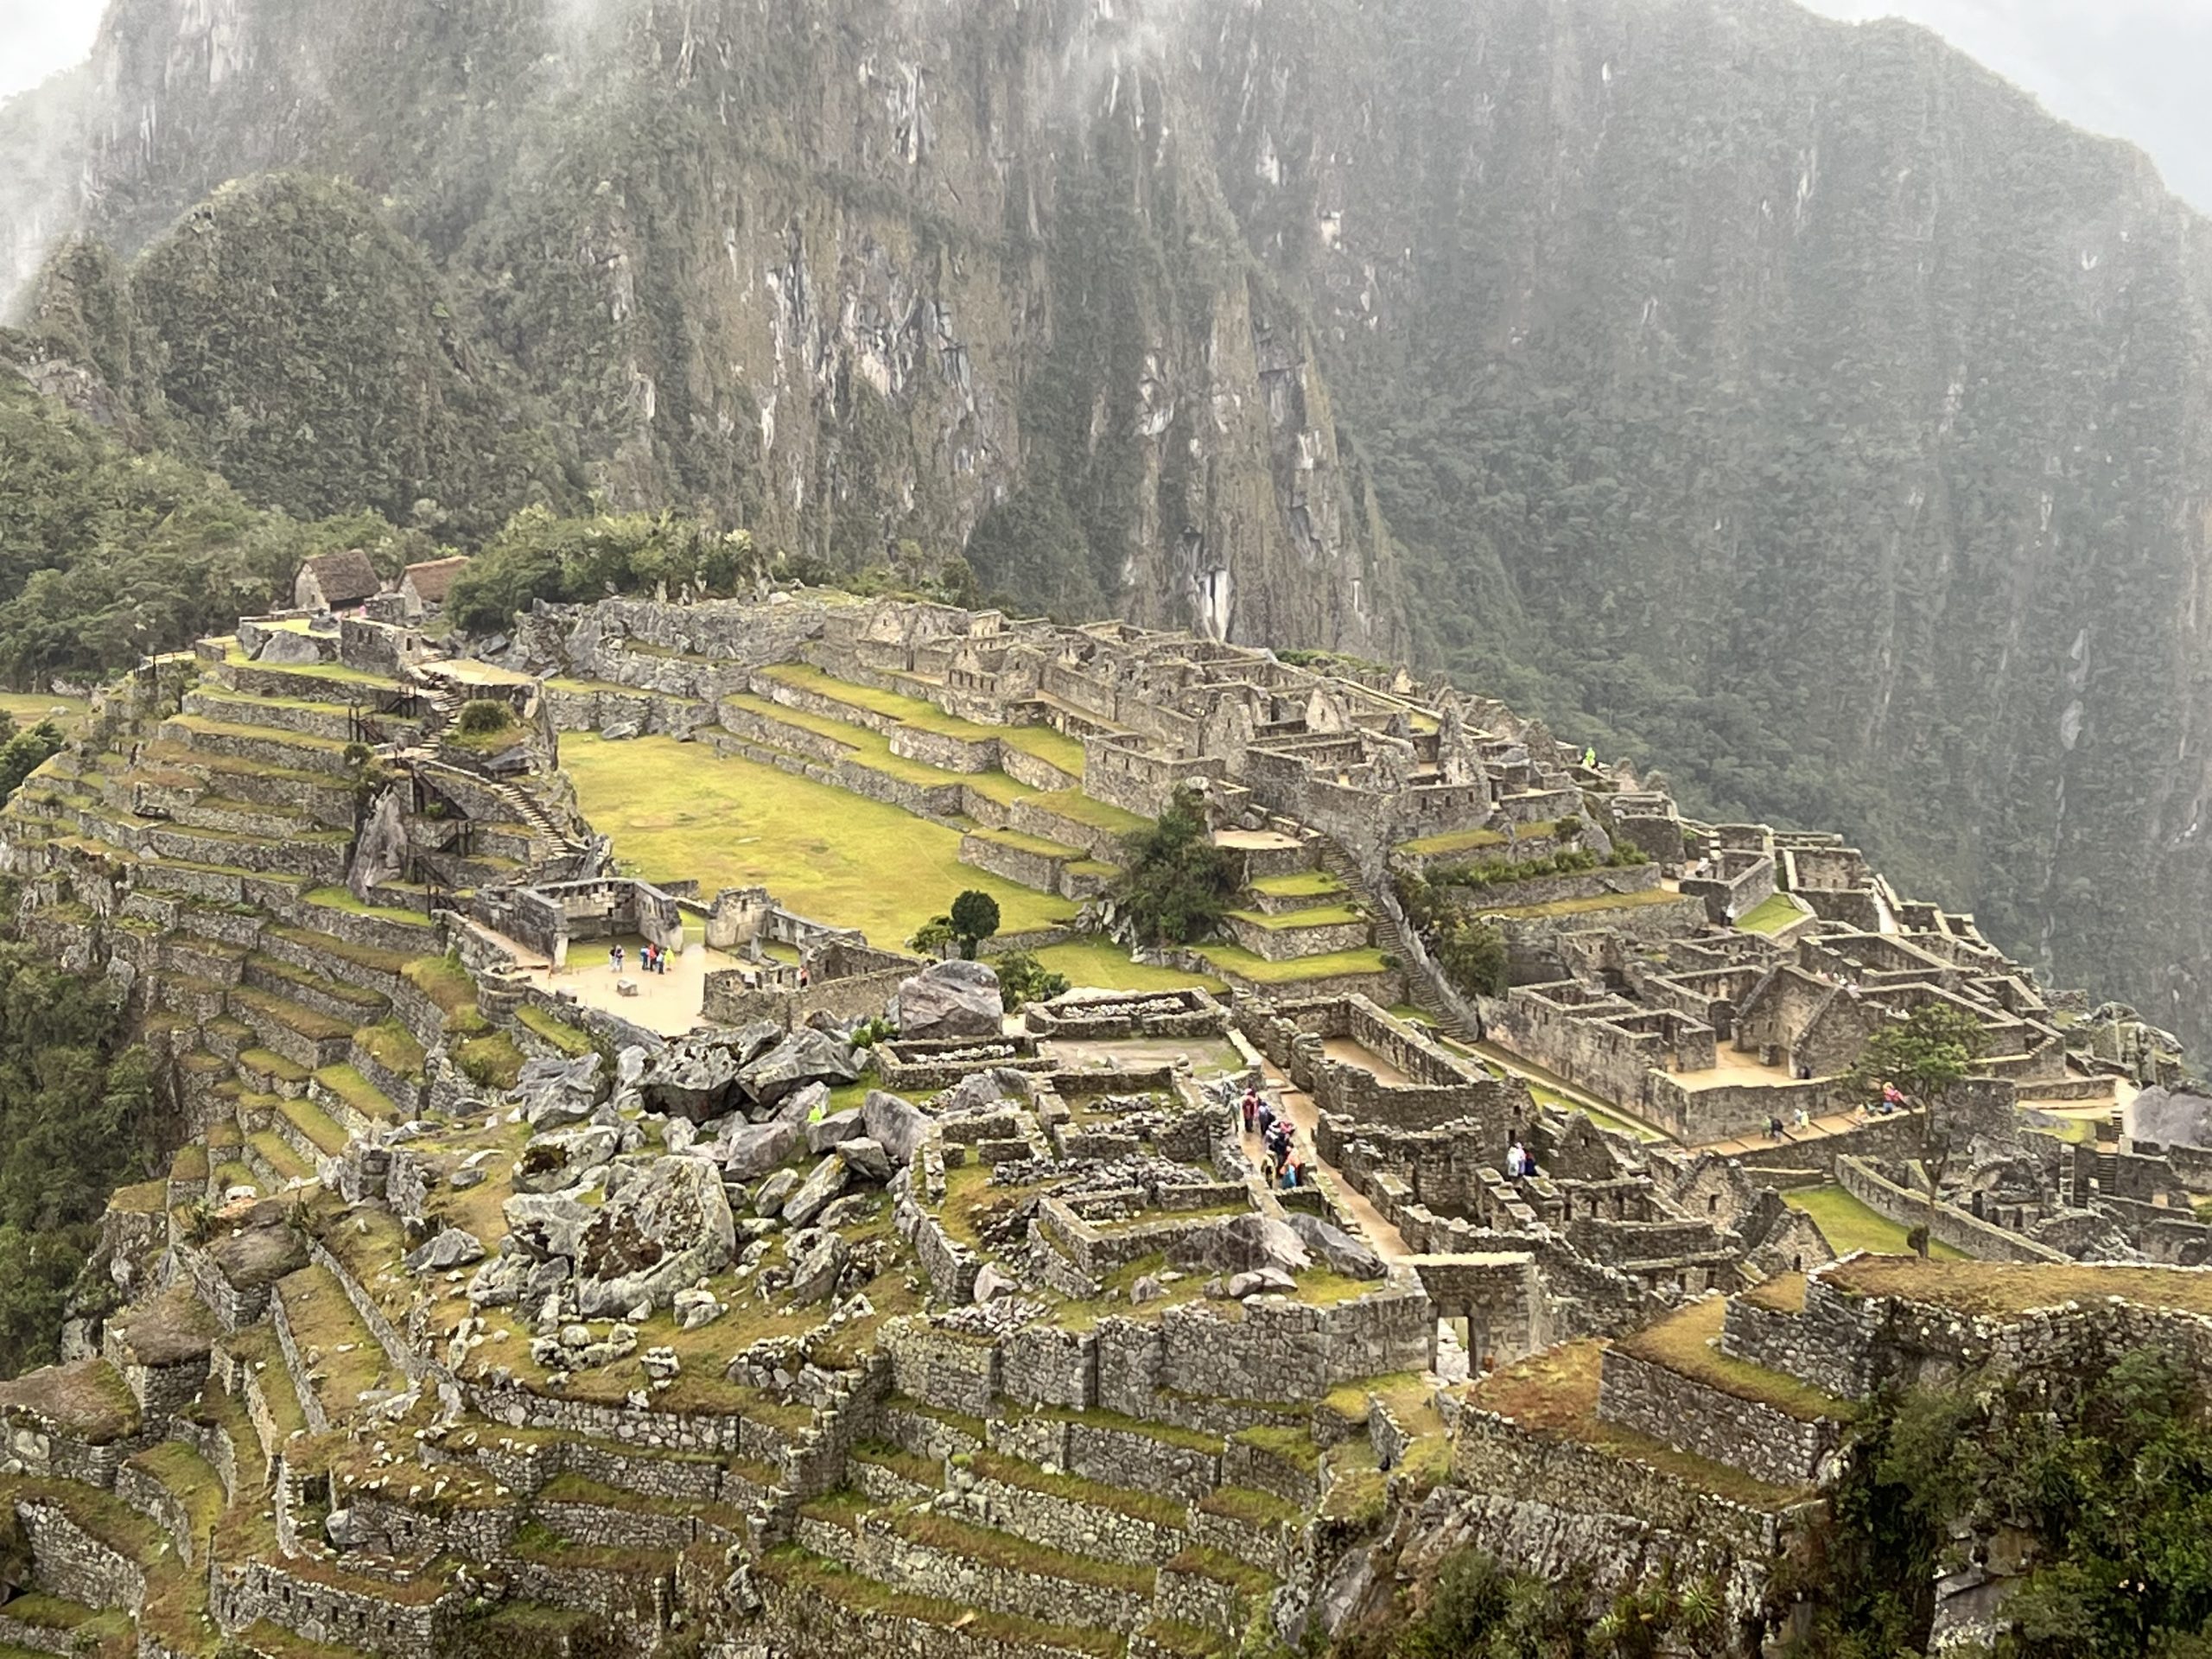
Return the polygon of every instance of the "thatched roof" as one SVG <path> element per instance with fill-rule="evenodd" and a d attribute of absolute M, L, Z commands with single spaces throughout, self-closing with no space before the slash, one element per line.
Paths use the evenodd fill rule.
<path fill-rule="evenodd" d="M 403 586 L 411 586 L 416 597 L 426 605 L 442 604 L 448 594 L 454 578 L 470 561 L 464 555 L 407 566 L 403 576 Z"/>
<path fill-rule="evenodd" d="M 305 563 L 304 571 L 314 575 L 325 603 L 333 607 L 358 604 L 382 592 L 384 585 L 365 550 L 351 549 L 313 556 Z"/>

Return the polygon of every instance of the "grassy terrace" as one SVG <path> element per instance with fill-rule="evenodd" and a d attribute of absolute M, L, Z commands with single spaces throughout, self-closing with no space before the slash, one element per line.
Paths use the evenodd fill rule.
<path fill-rule="evenodd" d="M 1474 829 L 1426 837 L 1403 843 L 1400 850 L 1420 856 L 1440 856 L 1509 845 L 1508 838 L 1502 833 L 1484 829 Z"/>
<path fill-rule="evenodd" d="M 2212 1275 L 2184 1270 L 2147 1267 L 2003 1263 L 1966 1260 L 1923 1262 L 1911 1256 L 1870 1256 L 1838 1265 L 1822 1276 L 1833 1287 L 1854 1295 L 1898 1297 L 1937 1305 L 1967 1316 L 2007 1318 L 2039 1309 L 2120 1298 L 2147 1308 L 2212 1316 Z"/>
<path fill-rule="evenodd" d="M 1224 976 L 1240 978 L 1261 984 L 1287 984 L 1338 976 L 1378 975 L 1388 971 L 1381 950 L 1370 948 L 1274 963 L 1232 945 L 1215 944 L 1199 947 L 1199 955 Z"/>
<path fill-rule="evenodd" d="M 1152 827 L 1152 821 L 1076 791 L 1065 791 L 1033 796 L 1033 804 L 1065 818 L 1116 836 L 1135 836 Z"/>
<path fill-rule="evenodd" d="M 344 887 L 330 887 L 315 889 L 305 895 L 304 902 L 312 907 L 329 909 L 421 928 L 428 931 L 433 927 L 431 918 L 422 912 L 370 905 L 357 899 Z"/>
<path fill-rule="evenodd" d="M 1048 948 L 1036 954 L 1041 965 L 1066 976 L 1073 986 L 1138 992 L 1183 989 L 1193 986 L 1216 992 L 1226 991 L 1225 982 L 1215 977 L 1136 963 L 1124 951 L 1103 938 L 1087 938 Z"/>
<path fill-rule="evenodd" d="M 1909 1253 L 1906 1228 L 1877 1213 L 1837 1185 L 1794 1191 L 1784 1195 L 1789 1205 L 1810 1215 L 1839 1255 L 1859 1249 L 1879 1255 L 1902 1255 Z M 1937 1260 L 1963 1260 L 1963 1253 L 1937 1241 L 1931 1247 Z"/>
<path fill-rule="evenodd" d="M 1316 907 L 1295 912 L 1272 913 L 1252 911 L 1236 911 L 1229 913 L 1239 920 L 1270 931 L 1285 931 L 1355 924 L 1363 919 L 1358 912 L 1345 906 Z"/>
<path fill-rule="evenodd" d="M 747 694 L 735 694 L 723 700 L 765 719 L 822 736 L 842 746 L 857 763 L 904 782 L 921 786 L 961 785 L 974 787 L 995 799 L 1007 801 L 1035 794 L 1001 772 L 970 773 L 950 771 L 893 753 L 887 737 L 872 728 L 814 714 Z"/>
<path fill-rule="evenodd" d="M 1721 1333 L 1727 1306 L 1726 1299 L 1715 1296 L 1697 1303 L 1617 1344 L 1622 1351 L 1676 1371 L 1732 1397 L 1770 1408 L 1807 1422 L 1826 1418 L 1846 1421 L 1856 1413 L 1851 1403 L 1827 1395 L 1793 1377 L 1727 1356 L 1715 1345 Z"/>
<path fill-rule="evenodd" d="M 588 734 L 572 734 L 563 739 L 563 765 L 574 779 L 584 813 L 649 880 L 697 879 L 704 890 L 765 885 L 800 915 L 863 931 L 879 946 L 895 948 L 965 888 L 981 888 L 998 900 L 1006 933 L 1049 927 L 1071 921 L 1075 906 L 959 864 L 959 833 L 879 802 L 741 759 L 718 757 L 667 738 L 641 738 L 612 745 Z"/>
<path fill-rule="evenodd" d="M 955 716 L 925 700 L 837 680 L 809 664 L 785 664 L 763 670 L 765 677 L 849 706 L 896 720 L 916 729 L 970 741 L 995 741 L 1046 761 L 1079 779 L 1084 771 L 1084 753 L 1082 742 L 1047 727 L 984 725 Z"/>
<path fill-rule="evenodd" d="M 1018 1647 L 1032 1645 L 1063 1649 L 1096 1656 L 1097 1659 L 1117 1659 L 1125 1650 L 1125 1640 L 1116 1632 L 1084 1628 L 1054 1626 L 1014 1615 L 994 1612 L 894 1590 L 794 1546 L 785 1545 L 769 1551 L 759 1565 L 763 1574 L 779 1584 L 874 1618 L 906 1619 L 959 1631 L 971 1637 Z"/>
<path fill-rule="evenodd" d="M 1325 871 L 1316 870 L 1262 878 L 1248 884 L 1252 891 L 1271 897 L 1324 897 L 1343 893 L 1345 890 L 1339 879 Z"/>
<path fill-rule="evenodd" d="M 1682 902 L 1681 894 L 1664 888 L 1655 888 L 1643 891 L 1563 899 L 1539 905 L 1493 908 L 1475 902 L 1471 908 L 1479 915 L 1511 920 L 1535 919 L 1592 912 L 1624 910 Z"/>
<path fill-rule="evenodd" d="M 1766 935 L 1777 933 L 1808 914 L 1788 895 L 1777 893 L 1738 919 L 1736 925 L 1739 930 Z"/>
<path fill-rule="evenodd" d="M 1760 1481 L 1730 1466 L 1675 1450 L 1643 1434 L 1598 1420 L 1597 1408 L 1604 1344 L 1583 1338 L 1549 1349 L 1484 1378 L 1471 1388 L 1466 1398 L 1470 1406 L 1508 1417 L 1527 1431 L 1580 1444 L 1612 1456 L 1642 1462 L 1693 1487 L 1753 1508 L 1776 1512 L 1800 1501 L 1806 1495 Z"/>

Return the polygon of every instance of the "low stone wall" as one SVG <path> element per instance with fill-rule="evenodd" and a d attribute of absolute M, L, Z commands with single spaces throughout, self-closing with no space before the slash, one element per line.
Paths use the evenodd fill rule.
<path fill-rule="evenodd" d="M 1982 1220 L 1946 1202 L 1930 1207 L 1923 1196 L 1898 1185 L 1856 1157 L 1840 1156 L 1835 1160 L 1838 1179 L 1846 1191 L 1885 1218 L 1908 1228 L 1927 1224 L 1932 1239 L 1981 1260 L 2022 1262 L 2071 1263 L 2071 1258 L 2053 1248 Z"/>
<path fill-rule="evenodd" d="M 1372 926 L 1366 919 L 1299 927 L 1270 926 L 1234 915 L 1224 917 L 1222 925 L 1234 944 L 1256 956 L 1273 962 L 1283 962 L 1364 949 L 1371 943 Z"/>
<path fill-rule="evenodd" d="M 1023 846 L 995 835 L 969 833 L 961 838 L 958 857 L 961 863 L 1042 893 L 1056 893 L 1059 890 L 1062 868 L 1074 857 L 1074 853 L 1052 854 Z"/>
<path fill-rule="evenodd" d="M 146 1585 L 144 1568 L 81 1527 L 60 1504 L 29 1497 L 17 1498 L 14 1510 L 31 1544 L 34 1584 L 48 1593 L 97 1609 L 126 1609 L 135 1615 L 144 1601 Z"/>
<path fill-rule="evenodd" d="M 210 1579 L 209 1607 L 220 1628 L 233 1634 L 264 1619 L 315 1642 L 362 1649 L 401 1659 L 426 1659 L 435 1651 L 439 1603 L 385 1598 L 327 1584 L 263 1560 L 238 1566 L 219 1565 Z"/>
<path fill-rule="evenodd" d="M 1153 1607 L 1153 1594 L 1002 1566 L 899 1535 L 886 1519 L 871 1514 L 861 1518 L 858 1530 L 848 1538 L 832 1535 L 842 1529 L 817 1526 L 800 1532 L 801 1541 L 838 1551 L 839 1558 L 878 1581 L 906 1586 L 937 1599 L 1046 1621 L 1128 1632 L 1148 1620 Z"/>
<path fill-rule="evenodd" d="M 1603 1354 L 1599 1413 L 1600 1420 L 1628 1427 L 1687 1452 L 1731 1466 L 1777 1486 L 1791 1489 L 1812 1484 L 1839 1441 L 1840 1427 L 1830 1421 L 1807 1422 L 1761 1403 L 1729 1395 L 1616 1347 Z"/>
<path fill-rule="evenodd" d="M 1026 1641 L 1001 1640 L 952 1624 L 939 1624 L 849 1606 L 799 1585 L 784 1583 L 764 1574 L 756 1579 L 766 1626 L 788 1638 L 780 1647 L 794 1654 L 818 1655 L 847 1654 L 888 1655 L 889 1659 L 1094 1659 L 1087 1651 Z"/>

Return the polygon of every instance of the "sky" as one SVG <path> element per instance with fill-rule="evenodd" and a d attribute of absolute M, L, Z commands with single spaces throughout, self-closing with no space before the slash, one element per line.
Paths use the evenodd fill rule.
<path fill-rule="evenodd" d="M 72 67 L 88 56 L 105 0 L 0 0 L 0 99 L 34 86 L 55 71 Z"/>
<path fill-rule="evenodd" d="M 1999 73 L 2036 94 L 2052 112 L 2084 128 L 2130 139 L 2152 153 L 2171 188 L 2212 213 L 2212 103 L 2204 99 L 2201 82 L 2212 60 L 2212 0 L 1806 0 L 1817 11 L 1851 21 L 1896 15 L 1925 24 Z M 86 57 L 105 0 L 0 0 L 0 99 Z"/>

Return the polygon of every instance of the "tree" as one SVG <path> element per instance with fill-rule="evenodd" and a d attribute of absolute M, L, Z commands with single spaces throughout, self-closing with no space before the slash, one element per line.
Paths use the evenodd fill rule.
<path fill-rule="evenodd" d="M 1158 944 L 1187 944 L 1211 933 L 1229 907 L 1240 883 L 1236 857 L 1212 843 L 1207 832 L 1203 800 L 1189 789 L 1179 789 L 1154 826 L 1134 838 L 1130 864 L 1111 895 L 1145 942 Z"/>
<path fill-rule="evenodd" d="M 1453 987 L 1464 995 L 1495 996 L 1503 995 L 1510 983 L 1510 956 L 1506 939 L 1497 925 L 1464 915 L 1454 915 L 1440 924 L 1435 933 L 1436 962 Z"/>
<path fill-rule="evenodd" d="M 1922 1112 L 1922 1161 L 1928 1185 L 1928 1230 L 1918 1236 L 1918 1254 L 1927 1255 L 1943 1176 L 1953 1147 L 1948 1127 L 1939 1126 L 1938 1110 L 1953 1089 L 1969 1074 L 1986 1047 L 1986 1033 L 1974 1014 L 1948 1003 L 1930 1001 L 1915 1008 L 1904 1020 L 1887 1022 L 1868 1041 L 1847 1079 L 1854 1090 L 1877 1095 L 1885 1083 L 1894 1083 Z"/>
<path fill-rule="evenodd" d="M 973 960 L 981 942 L 996 934 L 1001 923 L 1001 910 L 995 899 L 982 890 L 969 889 L 956 896 L 950 912 L 950 928 L 964 958 Z"/>
<path fill-rule="evenodd" d="M 1031 952 L 1017 950 L 1001 957 L 996 963 L 1004 1010 L 1008 1013 L 1017 1012 L 1028 1002 L 1048 1001 L 1065 994 L 1071 987 L 1065 976 L 1045 968 Z"/>
<path fill-rule="evenodd" d="M 925 922 L 908 940 L 908 947 L 928 957 L 941 957 L 956 938 L 950 916 L 940 914 Z"/>

